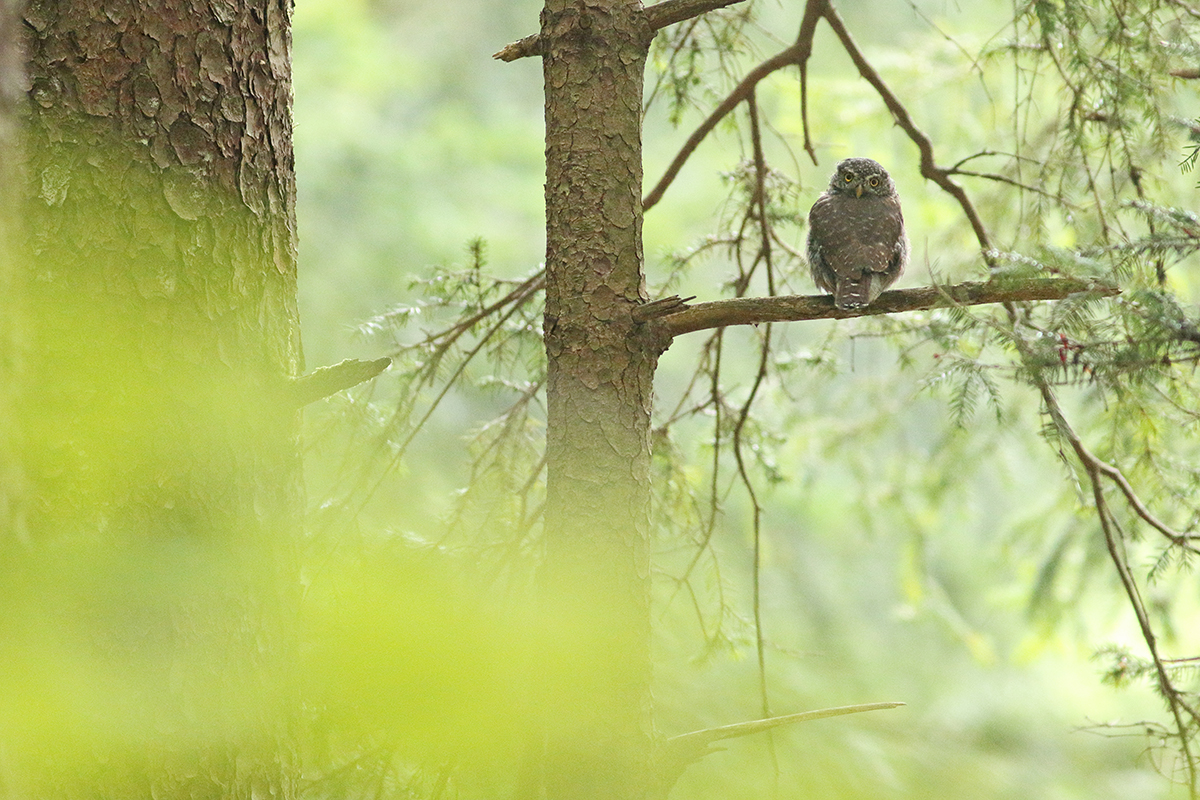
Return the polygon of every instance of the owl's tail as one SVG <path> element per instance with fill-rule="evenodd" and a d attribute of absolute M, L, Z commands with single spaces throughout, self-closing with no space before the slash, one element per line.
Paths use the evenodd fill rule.
<path fill-rule="evenodd" d="M 858 279 L 846 279 L 838 280 L 834 294 L 835 305 L 840 309 L 858 309 L 868 305 L 877 298 L 884 288 L 884 282 L 879 274 L 868 274 Z"/>

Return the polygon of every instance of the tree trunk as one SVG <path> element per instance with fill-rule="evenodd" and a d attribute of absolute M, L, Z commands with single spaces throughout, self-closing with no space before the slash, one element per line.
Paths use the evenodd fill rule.
<path fill-rule="evenodd" d="M 651 33 L 637 0 L 547 0 L 542 21 L 546 130 L 547 280 L 544 331 L 548 360 L 546 559 L 543 584 L 548 606 L 563 617 L 565 660 L 557 663 L 550 686 L 554 717 L 549 726 L 543 783 L 547 798 L 634 798 L 645 793 L 650 749 L 649 480 L 651 391 L 658 352 L 647 331 L 634 323 L 630 313 L 643 300 L 641 115 L 643 70 Z"/>
<path fill-rule="evenodd" d="M 20 241 L 18 233 L 21 171 L 20 166 L 19 113 L 24 95 L 24 69 L 19 45 L 20 19 L 16 5 L 8 0 L 0 0 L 0 542 L 5 538 L 4 531 L 16 531 L 23 525 L 24 481 L 20 460 L 17 456 L 16 402 L 21 370 L 18 337 L 23 319 L 21 283 L 22 273 L 18 266 Z"/>
<path fill-rule="evenodd" d="M 285 611 L 293 584 L 289 543 L 298 531 L 302 502 L 295 412 L 281 400 L 286 379 L 300 370 L 295 258 L 294 185 L 290 108 L 290 4 L 287 0 L 31 1 L 26 11 L 29 98 L 25 132 L 28 184 L 23 220 L 30 256 L 23 273 L 27 309 L 19 415 L 29 514 L 27 528 L 4 536 L 6 631 L 24 646 L 5 668 L 27 698 L 45 690 L 56 700 L 32 724 L 18 702 L 0 708 L 4 763 L 1 777 L 12 795 L 293 797 L 293 763 L 284 730 L 291 703 Z"/>

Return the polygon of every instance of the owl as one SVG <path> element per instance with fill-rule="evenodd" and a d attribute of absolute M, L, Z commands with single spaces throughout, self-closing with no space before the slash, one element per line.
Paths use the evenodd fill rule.
<path fill-rule="evenodd" d="M 833 294 L 835 305 L 840 309 L 853 309 L 868 306 L 886 288 L 898 279 L 906 263 L 909 248 L 904 226 L 900 202 L 893 183 L 885 169 L 876 161 L 865 158 L 849 158 L 839 163 L 826 191 L 819 197 L 810 210 L 807 249 L 811 272 L 817 287 Z"/>

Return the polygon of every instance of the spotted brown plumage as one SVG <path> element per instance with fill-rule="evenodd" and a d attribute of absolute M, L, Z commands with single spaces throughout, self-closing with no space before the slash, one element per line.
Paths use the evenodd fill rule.
<path fill-rule="evenodd" d="M 899 197 L 886 170 L 874 160 L 865 158 L 850 158 L 839 163 L 828 188 L 816 201 L 809 212 L 808 257 L 812 276 L 818 288 L 832 293 L 837 308 L 852 309 L 867 306 L 900 276 L 907 259 L 908 249 Z"/>

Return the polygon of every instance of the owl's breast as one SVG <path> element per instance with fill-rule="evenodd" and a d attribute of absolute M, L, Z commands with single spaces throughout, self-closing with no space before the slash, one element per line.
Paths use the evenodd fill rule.
<path fill-rule="evenodd" d="M 894 268 L 895 257 L 900 240 L 903 236 L 903 221 L 898 200 L 895 196 L 883 197 L 869 195 L 859 198 L 849 195 L 826 195 L 819 199 L 810 212 L 811 235 L 819 245 L 824 259 L 837 274 L 844 277 L 857 278 L 868 272 L 884 272 Z"/>

